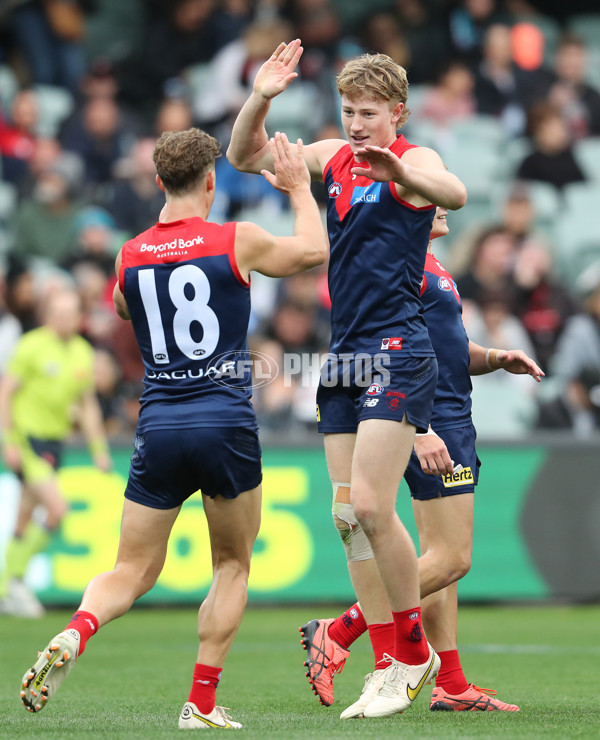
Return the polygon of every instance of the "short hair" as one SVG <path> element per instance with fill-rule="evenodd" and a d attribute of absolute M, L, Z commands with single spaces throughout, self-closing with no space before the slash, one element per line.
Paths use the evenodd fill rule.
<path fill-rule="evenodd" d="M 376 54 L 364 54 L 346 63 L 337 78 L 337 88 L 340 96 L 346 95 L 350 100 L 365 98 L 380 101 L 397 103 L 401 102 L 406 105 L 398 122 L 398 127 L 403 126 L 411 112 L 406 106 L 408 94 L 408 81 L 405 69 L 387 55 L 380 53 Z"/>
<path fill-rule="evenodd" d="M 193 189 L 214 167 L 216 159 L 221 156 L 221 151 L 218 143 L 215 138 L 198 128 L 191 128 L 186 130 L 177 132 L 171 131 L 164 132 L 157 141 L 153 154 L 153 159 L 158 174 L 168 192 L 174 195 L 182 195 Z"/>

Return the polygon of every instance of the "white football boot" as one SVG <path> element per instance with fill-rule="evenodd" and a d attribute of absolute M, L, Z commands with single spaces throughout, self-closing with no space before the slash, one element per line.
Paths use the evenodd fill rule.
<path fill-rule="evenodd" d="M 370 718 L 387 716 L 397 713 L 401 713 L 410 707 L 424 685 L 438 674 L 441 664 L 441 660 L 431 645 L 428 644 L 429 652 L 428 659 L 423 664 L 409 665 L 398 661 L 388 655 L 383 656 L 392 663 L 385 671 L 383 681 L 373 700 L 367 706 L 364 711 L 364 717 Z"/>
<path fill-rule="evenodd" d="M 38 659 L 34 666 L 23 675 L 20 696 L 25 707 L 32 712 L 37 712 L 44 708 L 48 702 L 56 693 L 60 685 L 74 666 L 78 656 L 80 641 L 80 636 L 78 631 L 74 629 L 69 629 L 58 634 L 39 655 Z"/>
<path fill-rule="evenodd" d="M 184 705 L 180 715 L 178 725 L 179 729 L 189 729 L 193 730 L 202 729 L 241 729 L 243 724 L 233 721 L 230 716 L 226 714 L 225 708 L 220 706 L 215 706 L 213 710 L 208 714 L 204 714 L 200 712 L 194 703 L 188 701 Z"/>
<path fill-rule="evenodd" d="M 375 697 L 382 684 L 387 669 L 378 669 L 371 673 L 365 675 L 365 681 L 360 698 L 341 713 L 340 719 L 345 719 L 363 717 L 365 708 Z"/>

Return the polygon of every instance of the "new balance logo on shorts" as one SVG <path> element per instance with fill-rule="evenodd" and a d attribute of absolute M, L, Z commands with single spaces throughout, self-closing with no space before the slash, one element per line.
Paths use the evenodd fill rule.
<path fill-rule="evenodd" d="M 383 338 L 382 340 L 380 350 L 402 350 L 403 338 L 401 337 L 390 337 L 388 338 Z"/>
<path fill-rule="evenodd" d="M 444 487 L 454 487 L 468 484 L 474 482 L 474 479 L 471 467 L 466 467 L 457 472 L 450 474 L 443 475 L 443 483 Z"/>

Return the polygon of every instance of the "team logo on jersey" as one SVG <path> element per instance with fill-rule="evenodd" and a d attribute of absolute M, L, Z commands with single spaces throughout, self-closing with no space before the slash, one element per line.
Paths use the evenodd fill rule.
<path fill-rule="evenodd" d="M 374 407 L 378 405 L 380 399 L 378 398 L 368 398 L 363 402 L 363 407 L 373 408 Z"/>
<path fill-rule="evenodd" d="M 381 182 L 374 182 L 366 187 L 354 186 L 351 199 L 351 205 L 353 206 L 360 203 L 375 203 L 380 201 Z"/>
<path fill-rule="evenodd" d="M 382 339 L 380 350 L 402 350 L 403 338 L 401 337 L 391 337 Z"/>
<path fill-rule="evenodd" d="M 341 194 L 342 190 L 342 185 L 338 182 L 334 182 L 329 187 L 328 191 L 329 197 L 334 198 L 336 198 Z"/>
<path fill-rule="evenodd" d="M 386 394 L 386 402 L 391 411 L 398 411 L 404 406 L 404 402 L 406 398 L 405 394 L 397 391 L 388 391 Z"/>
<path fill-rule="evenodd" d="M 383 386 L 379 384 L 374 383 L 370 385 L 370 386 L 366 393 L 366 394 L 370 396 L 380 395 L 384 392 L 384 388 Z"/>
<path fill-rule="evenodd" d="M 438 281 L 438 287 L 440 290 L 447 291 L 452 291 L 453 287 L 452 283 L 447 277 L 441 276 Z"/>
<path fill-rule="evenodd" d="M 459 471 L 444 475 L 442 477 L 444 487 L 453 487 L 475 483 L 471 467 L 466 467 Z"/>

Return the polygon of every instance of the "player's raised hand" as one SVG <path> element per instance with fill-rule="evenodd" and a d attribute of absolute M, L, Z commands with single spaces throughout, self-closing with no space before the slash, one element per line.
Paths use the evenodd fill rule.
<path fill-rule="evenodd" d="M 490 356 L 490 363 L 493 368 L 503 369 L 513 374 L 530 374 L 537 382 L 541 382 L 541 378 L 546 375 L 533 360 L 521 350 L 497 350 L 495 356 Z"/>
<path fill-rule="evenodd" d="M 453 462 L 450 457 L 445 443 L 439 436 L 434 433 L 416 436 L 414 444 L 414 450 L 418 458 L 424 473 L 434 475 L 440 475 L 451 474 L 453 471 Z"/>
<path fill-rule="evenodd" d="M 282 42 L 267 61 L 260 68 L 255 79 L 253 89 L 254 93 L 267 100 L 272 98 L 283 92 L 291 82 L 299 74 L 294 71 L 303 53 L 303 48 L 298 38 L 288 44 Z"/>
<path fill-rule="evenodd" d="M 407 166 L 388 148 L 381 148 L 376 146 L 368 145 L 363 148 L 357 150 L 355 155 L 368 165 L 367 167 L 361 166 L 351 168 L 351 173 L 364 176 L 376 181 L 382 182 L 393 181 L 400 182 L 405 172 Z"/>
<path fill-rule="evenodd" d="M 277 132 L 270 142 L 270 147 L 274 162 L 275 174 L 263 169 L 261 173 L 274 188 L 289 195 L 296 190 L 308 187 L 310 189 L 311 178 L 303 156 L 303 145 L 302 140 L 298 139 L 295 149 L 289 142 L 285 133 Z"/>

